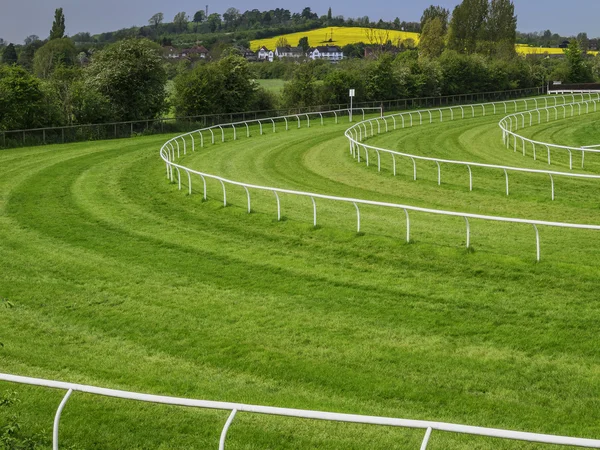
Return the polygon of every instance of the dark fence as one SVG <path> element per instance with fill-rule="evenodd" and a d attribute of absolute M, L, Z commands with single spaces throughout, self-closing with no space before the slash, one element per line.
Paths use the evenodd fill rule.
<path fill-rule="evenodd" d="M 221 124 L 311 112 L 347 109 L 350 105 L 345 103 L 309 107 L 208 115 L 189 117 L 165 118 L 113 123 L 79 125 L 21 130 L 0 131 L 0 145 L 2 149 L 30 146 L 125 138 L 153 134 L 186 132 Z M 356 103 L 353 108 L 381 107 L 386 111 L 408 110 L 412 109 L 507 100 L 544 94 L 544 87 L 526 89 L 432 97 Z"/>
<path fill-rule="evenodd" d="M 600 83 L 586 83 L 566 84 L 551 82 L 550 81 L 548 89 L 550 91 L 563 91 L 576 90 L 574 91 L 583 90 L 587 90 L 600 91 Z"/>

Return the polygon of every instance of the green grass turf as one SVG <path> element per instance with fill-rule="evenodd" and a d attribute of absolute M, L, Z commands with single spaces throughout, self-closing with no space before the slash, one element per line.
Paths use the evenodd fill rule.
<path fill-rule="evenodd" d="M 279 79 L 257 79 L 256 81 L 260 86 L 269 91 L 275 94 L 280 94 L 285 84 L 285 80 Z"/>
<path fill-rule="evenodd" d="M 412 214 L 412 245 L 404 244 L 405 225 L 403 212 L 363 207 L 363 234 L 356 235 L 354 206 L 318 201 L 320 227 L 313 229 L 311 200 L 281 196 L 285 221 L 277 222 L 273 194 L 252 192 L 252 214 L 247 215 L 244 189 L 228 188 L 228 207 L 223 208 L 220 183 L 208 181 L 208 202 L 202 202 L 202 181 L 194 177 L 192 197 L 168 182 L 157 151 L 167 136 L 0 151 L 0 239 L 1 261 L 0 294 L 15 306 L 0 309 L 0 369 L 5 372 L 165 395 L 439 421 L 598 438 L 600 367 L 598 347 L 598 232 L 542 229 L 542 263 L 534 263 L 534 235 L 531 227 L 472 221 L 474 252 L 464 250 L 464 223 L 461 219 Z M 340 195 L 491 214 L 598 223 L 597 183 L 557 181 L 557 201 L 550 201 L 547 179 L 529 175 L 513 176 L 511 196 L 504 196 L 504 174 L 475 169 L 475 190 L 469 194 L 465 172 L 444 167 L 442 186 L 437 186 L 435 165 L 419 167 L 419 181 L 411 181 L 409 163 L 393 178 L 388 160 L 381 173 L 353 160 L 342 133 L 348 124 L 326 124 L 268 134 L 230 141 L 201 149 L 181 159 L 187 165 L 238 180 Z M 75 393 L 64 412 L 61 433 L 63 444 L 86 449 L 161 448 L 215 448 L 228 412 L 194 410 L 99 398 Z M 250 449 L 277 448 L 419 448 L 422 431 L 351 425 L 239 414 L 231 429 L 226 448 Z M 497 115 L 393 132 L 369 140 L 418 153 L 540 167 L 542 163 L 503 148 Z M 27 433 L 49 432 L 62 392 L 0 383 L 0 391 L 16 391 L 21 401 L 14 409 Z M 434 432 L 430 449 L 504 448 L 548 448 L 542 446 Z M 589 127 L 596 115 L 565 122 L 567 128 Z"/>

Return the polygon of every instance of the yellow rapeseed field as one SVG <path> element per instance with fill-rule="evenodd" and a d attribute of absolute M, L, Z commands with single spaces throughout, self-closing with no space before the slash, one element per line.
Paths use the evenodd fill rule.
<path fill-rule="evenodd" d="M 523 44 L 517 44 L 516 47 L 518 53 L 524 55 L 561 55 L 564 53 L 562 48 L 551 48 L 533 47 Z M 589 54 L 596 55 L 598 54 L 598 52 L 590 51 Z"/>
<path fill-rule="evenodd" d="M 313 30 L 282 35 L 270 38 L 251 41 L 251 48 L 254 52 L 263 46 L 274 51 L 279 38 L 284 37 L 291 46 L 297 46 L 300 38 L 308 37 L 310 46 L 331 45 L 343 46 L 349 44 L 363 42 L 367 44 L 390 40 L 393 44 L 397 45 L 399 41 L 404 42 L 410 39 L 417 45 L 419 41 L 419 33 L 407 32 L 395 30 L 387 30 L 359 27 L 328 27 Z M 517 44 L 516 49 L 519 54 L 526 55 L 563 55 L 563 49 L 559 48 L 550 48 L 532 47 L 522 44 Z M 596 56 L 599 52 L 587 52 Z"/>
<path fill-rule="evenodd" d="M 310 46 L 334 45 L 343 46 L 349 44 L 362 42 L 367 43 L 371 43 L 369 37 L 373 38 L 373 43 L 377 43 L 381 40 L 391 40 L 393 44 L 397 45 L 399 40 L 404 41 L 412 39 L 416 45 L 419 39 L 419 33 L 406 32 L 395 30 L 387 30 L 356 27 L 327 27 L 313 30 L 282 35 L 270 38 L 251 41 L 251 50 L 255 51 L 264 46 L 274 51 L 279 38 L 284 37 L 291 46 L 297 46 L 300 38 L 304 37 L 308 37 Z"/>

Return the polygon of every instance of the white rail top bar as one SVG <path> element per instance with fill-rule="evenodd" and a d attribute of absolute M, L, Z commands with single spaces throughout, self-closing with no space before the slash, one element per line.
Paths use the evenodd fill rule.
<path fill-rule="evenodd" d="M 161 157 L 169 165 L 190 173 L 218 180 L 229 184 L 253 189 L 329 200 L 366 205 L 379 206 L 401 209 L 418 212 L 465 218 L 479 219 L 491 221 L 516 223 L 556 227 L 581 229 L 600 230 L 600 225 L 557 222 L 486 215 L 463 212 L 459 212 L 420 207 L 386 202 L 374 201 L 362 199 L 341 197 L 315 193 L 249 184 L 224 178 L 219 176 L 200 172 L 175 163 L 170 161 L 161 152 Z"/>
<path fill-rule="evenodd" d="M 65 382 L 5 374 L 0 373 L 0 381 L 4 381 L 85 393 L 109 397 L 154 403 L 211 409 L 248 412 L 252 413 L 331 421 L 424 429 L 428 429 L 465 434 L 560 445 L 568 445 L 591 448 L 600 448 L 600 440 L 551 435 L 454 424 L 439 422 L 337 413 L 254 405 L 226 402 L 199 400 L 131 392 Z"/>

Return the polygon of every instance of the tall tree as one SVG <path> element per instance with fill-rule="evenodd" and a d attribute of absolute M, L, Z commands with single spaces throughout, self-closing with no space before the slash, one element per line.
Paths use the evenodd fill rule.
<path fill-rule="evenodd" d="M 443 33 L 445 34 L 447 31 L 449 16 L 449 10 L 440 6 L 436 6 L 432 5 L 425 9 L 421 17 L 420 26 L 422 32 L 424 28 L 427 21 L 431 20 L 435 18 L 439 18 L 442 26 Z"/>
<path fill-rule="evenodd" d="M 478 42 L 485 38 L 486 31 L 485 26 L 489 7 L 488 0 L 463 0 L 461 4 L 457 5 L 454 10 L 451 18 L 448 40 L 448 46 L 453 49 L 459 52 L 473 53 L 476 51 Z"/>
<path fill-rule="evenodd" d="M 43 93 L 40 80 L 39 80 L 20 67 L 13 65 L 11 66 L 0 66 L 0 129 L 17 129 L 30 128 L 42 125 L 42 105 Z"/>
<path fill-rule="evenodd" d="M 220 29 L 221 27 L 221 18 L 220 14 L 216 13 L 213 13 L 208 16 L 207 21 L 208 22 L 210 31 L 213 33 Z"/>
<path fill-rule="evenodd" d="M 163 23 L 164 17 L 164 13 L 160 12 L 155 14 L 149 19 L 149 25 L 153 26 L 155 29 L 159 27 L 159 25 Z"/>
<path fill-rule="evenodd" d="M 114 120 L 142 120 L 154 118 L 165 110 L 165 104 L 166 96 L 165 87 L 167 76 L 163 63 L 160 47 L 156 44 L 146 39 L 127 39 L 111 45 L 99 52 L 95 53 L 90 64 L 84 71 L 90 87 L 109 99 L 113 110 Z"/>
<path fill-rule="evenodd" d="M 53 24 L 51 29 L 49 38 L 50 40 L 59 39 L 63 38 L 65 34 L 65 17 L 63 12 L 63 8 L 57 8 L 55 11 L 55 15 Z"/>
<path fill-rule="evenodd" d="M 25 38 L 24 43 L 26 46 L 32 44 L 32 43 L 40 40 L 40 38 L 36 35 L 30 35 Z"/>
<path fill-rule="evenodd" d="M 589 40 L 588 36 L 586 32 L 582 32 L 577 34 L 577 40 L 579 43 L 580 47 L 583 51 L 587 51 L 589 48 Z"/>
<path fill-rule="evenodd" d="M 305 53 L 309 50 L 310 46 L 308 37 L 307 36 L 303 36 L 305 37 L 300 38 L 298 43 L 298 47 L 302 47 L 302 48 Z"/>
<path fill-rule="evenodd" d="M 515 52 L 516 36 L 517 18 L 515 14 L 514 3 L 510 0 L 491 0 L 487 17 L 486 41 L 488 42 L 490 47 L 489 52 L 492 56 L 513 56 Z"/>
<path fill-rule="evenodd" d="M 66 67 L 73 66 L 77 61 L 77 50 L 70 38 L 63 38 L 49 41 L 35 52 L 34 61 L 34 71 L 39 78 L 48 78 L 56 68 L 63 66 Z"/>
<path fill-rule="evenodd" d="M 332 20 L 332 10 L 330 6 L 328 9 L 327 18 L 327 20 L 330 21 Z"/>
<path fill-rule="evenodd" d="M 189 18 L 185 12 L 180 12 L 175 15 L 173 22 L 179 32 L 182 32 L 187 31 L 187 27 L 189 20 Z"/>
<path fill-rule="evenodd" d="M 593 81 L 593 77 L 591 69 L 586 64 L 578 41 L 574 39 L 570 41 L 568 47 L 564 51 L 566 58 L 568 69 L 568 82 L 575 83 L 583 83 Z"/>
<path fill-rule="evenodd" d="M 2 62 L 5 64 L 9 65 L 16 64 L 18 60 L 18 56 L 15 47 L 11 42 L 6 48 L 3 53 L 2 56 Z"/>
<path fill-rule="evenodd" d="M 235 8 L 231 7 L 226 10 L 223 14 L 223 19 L 227 28 L 231 28 L 235 26 L 240 17 L 240 11 Z"/>
<path fill-rule="evenodd" d="M 280 36 L 276 42 L 276 48 L 279 47 L 287 47 L 290 45 L 288 41 L 284 36 Z"/>
<path fill-rule="evenodd" d="M 198 25 L 206 20 L 206 16 L 204 10 L 199 10 L 194 14 L 193 21 L 195 26 L 195 30 L 197 33 L 198 29 Z"/>
<path fill-rule="evenodd" d="M 435 17 L 426 21 L 421 33 L 418 48 L 420 57 L 430 58 L 433 57 L 439 57 L 443 51 L 445 42 L 445 35 L 442 20 L 440 17 Z"/>

